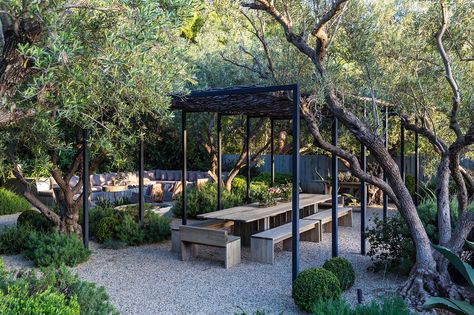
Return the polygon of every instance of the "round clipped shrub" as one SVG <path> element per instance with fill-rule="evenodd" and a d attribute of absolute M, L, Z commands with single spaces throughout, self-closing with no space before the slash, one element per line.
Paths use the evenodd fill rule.
<path fill-rule="evenodd" d="M 331 272 L 338 278 L 341 290 L 345 291 L 351 287 L 354 283 L 355 279 L 355 272 L 351 263 L 347 259 L 340 257 L 335 257 L 328 260 L 324 263 L 323 268 Z"/>
<path fill-rule="evenodd" d="M 293 284 L 292 295 L 296 305 L 302 310 L 306 312 L 310 312 L 314 304 L 320 301 L 324 301 L 330 299 L 335 300 L 339 298 L 341 294 L 341 291 L 338 279 L 333 273 L 323 268 L 311 268 L 305 270 L 300 273 Z"/>
<path fill-rule="evenodd" d="M 100 243 L 104 242 L 104 241 L 113 239 L 114 235 L 115 227 L 120 223 L 116 216 L 108 216 L 99 220 L 96 225 L 95 230 L 95 236 Z"/>
<path fill-rule="evenodd" d="M 44 232 L 49 232 L 53 231 L 55 227 L 53 222 L 49 220 L 41 213 L 35 210 L 26 210 L 19 215 L 17 222 L 18 227 L 24 227 L 29 226 L 37 231 Z"/>
<path fill-rule="evenodd" d="M 4 215 L 16 213 L 25 211 L 31 209 L 31 204 L 24 198 L 16 194 L 15 193 L 4 188 L 0 188 L 0 215 Z"/>

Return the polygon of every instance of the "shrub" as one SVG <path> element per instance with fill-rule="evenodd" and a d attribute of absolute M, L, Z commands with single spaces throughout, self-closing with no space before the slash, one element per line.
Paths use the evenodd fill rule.
<path fill-rule="evenodd" d="M 90 229 L 90 233 L 95 236 L 97 235 L 97 225 L 100 220 L 106 217 L 115 216 L 116 216 L 116 209 L 115 211 L 112 205 L 112 207 L 102 206 L 97 206 L 95 207 L 90 209 L 89 218 Z"/>
<path fill-rule="evenodd" d="M 341 290 L 345 291 L 351 287 L 354 283 L 355 279 L 355 272 L 351 263 L 347 259 L 340 257 L 335 257 L 328 260 L 324 263 L 323 268 L 330 271 L 338 278 Z"/>
<path fill-rule="evenodd" d="M 119 224 L 119 220 L 114 216 L 108 216 L 99 220 L 94 228 L 95 230 L 94 234 L 97 239 L 99 242 L 103 242 L 107 240 L 110 240 L 114 238 L 114 233 L 115 229 Z"/>
<path fill-rule="evenodd" d="M 304 311 L 310 312 L 313 305 L 319 301 L 322 301 L 332 299 L 340 299 L 341 291 L 338 279 L 332 272 L 322 268 L 311 268 L 305 270 L 298 275 L 293 285 L 292 296 L 297 306 Z"/>
<path fill-rule="evenodd" d="M 24 198 L 4 188 L 0 188 L 0 215 L 4 215 L 16 213 L 25 211 L 31 209 L 31 204 Z"/>
<path fill-rule="evenodd" d="M 29 226 L 23 226 L 19 227 L 7 227 L 0 231 L 0 255 L 12 255 L 19 254 L 24 251 L 31 235 L 34 233 Z"/>
<path fill-rule="evenodd" d="M 53 266 L 58 267 L 63 264 L 72 267 L 87 260 L 90 255 L 90 251 L 84 248 L 82 241 L 78 239 L 75 235 L 70 236 L 60 233 L 51 233 L 47 234 L 41 233 L 36 233 L 29 237 L 24 254 L 27 258 L 33 261 L 36 266 L 41 267 Z"/>
<path fill-rule="evenodd" d="M 312 314 L 319 315 L 381 315 L 379 314 L 388 315 L 410 315 L 411 313 L 403 300 L 398 297 L 390 297 L 388 298 L 383 298 L 380 302 L 374 301 L 368 304 L 358 305 L 354 308 L 353 308 L 346 302 L 342 300 L 332 300 L 320 301 L 314 304 L 312 308 Z"/>
<path fill-rule="evenodd" d="M 124 242 L 129 245 L 139 245 L 143 243 L 144 239 L 144 234 L 138 223 L 134 219 L 131 215 L 127 214 L 123 214 L 123 217 L 119 220 L 119 224 L 115 228 L 115 235 L 118 240 Z"/>
<path fill-rule="evenodd" d="M 195 218 L 199 214 L 215 211 L 217 208 L 217 185 L 214 183 L 207 183 L 198 187 L 193 187 L 187 190 L 187 215 L 191 218 Z M 243 194 L 229 192 L 224 189 L 222 192 L 222 203 L 224 209 L 244 204 L 245 193 Z M 180 216 L 182 212 L 182 198 L 178 195 L 173 211 L 174 215 Z"/>
<path fill-rule="evenodd" d="M 279 186 L 284 185 L 290 183 L 292 183 L 292 175 L 290 174 L 286 174 L 276 173 L 275 176 L 275 186 Z M 262 173 L 252 178 L 253 183 L 254 182 L 262 182 L 269 186 L 270 184 L 271 186 L 271 174 L 269 173 Z"/>
<path fill-rule="evenodd" d="M 38 293 L 30 292 L 28 285 L 22 284 L 13 284 L 8 287 L 7 293 L 0 291 L 0 314 L 12 314 L 46 314 L 69 315 L 76 315 L 80 313 L 80 308 L 76 298 L 74 298 L 67 300 L 64 294 L 56 292 L 50 288 Z"/>
<path fill-rule="evenodd" d="M 153 243 L 165 240 L 171 235 L 170 219 L 159 215 L 151 211 L 146 211 L 145 215 L 144 238 L 145 243 Z"/>
<path fill-rule="evenodd" d="M 32 228 L 37 231 L 44 232 L 52 232 L 55 227 L 54 223 L 45 217 L 42 213 L 35 210 L 30 210 L 25 211 L 20 214 L 17 220 L 17 224 L 19 227 L 28 225 Z"/>
<path fill-rule="evenodd" d="M 5 312 L 2 308 L 5 304 L 0 302 L 0 314 L 69 314 L 69 307 L 73 306 L 74 312 L 71 314 L 95 315 L 109 315 L 118 313 L 110 303 L 109 298 L 103 287 L 98 287 L 93 283 L 80 280 L 77 275 L 72 274 L 67 268 L 63 266 L 58 269 L 48 268 L 44 269 L 42 277 L 37 277 L 34 271 L 30 271 L 18 273 L 14 271 L 9 272 L 5 268 L 2 261 L 0 259 L 0 294 L 5 294 L 13 287 L 27 288 L 28 290 L 22 294 L 21 300 L 27 300 L 31 298 L 31 294 L 36 299 L 36 294 L 49 297 L 56 303 L 50 304 L 43 303 L 40 305 L 48 305 L 52 308 L 42 309 L 36 309 L 30 312 L 23 304 L 13 303 L 7 306 L 19 311 L 11 312 Z"/>

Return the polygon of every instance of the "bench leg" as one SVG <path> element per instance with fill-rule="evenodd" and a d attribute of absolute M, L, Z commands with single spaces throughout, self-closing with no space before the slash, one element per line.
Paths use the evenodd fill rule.
<path fill-rule="evenodd" d="M 320 227 L 319 222 L 315 224 L 314 228 L 306 232 L 302 233 L 301 234 L 300 239 L 301 241 L 316 242 L 320 242 L 321 240 L 321 231 Z"/>
<path fill-rule="evenodd" d="M 339 225 L 348 227 L 352 227 L 352 211 L 349 211 L 346 215 L 340 218 Z"/>
<path fill-rule="evenodd" d="M 225 263 L 225 268 L 227 269 L 236 265 L 240 264 L 241 260 L 241 243 L 240 239 L 231 242 L 226 245 L 226 251 L 225 256 L 226 254 Z"/>
<path fill-rule="evenodd" d="M 283 240 L 283 250 L 288 251 L 292 251 L 292 239 L 290 236 L 290 238 Z"/>
<path fill-rule="evenodd" d="M 171 236 L 172 246 L 171 251 L 174 252 L 179 253 L 180 251 L 180 246 L 181 240 L 180 235 L 180 231 L 175 229 L 172 229 L 171 232 Z"/>
<path fill-rule="evenodd" d="M 329 221 L 325 223 L 323 225 L 323 233 L 332 233 L 332 221 Z"/>
<path fill-rule="evenodd" d="M 196 256 L 197 252 L 196 247 L 194 244 L 182 241 L 181 244 L 181 260 L 183 261 L 187 261 L 192 257 Z"/>
<path fill-rule="evenodd" d="M 253 261 L 272 264 L 274 263 L 274 245 L 272 240 L 251 237 L 251 257 Z"/>

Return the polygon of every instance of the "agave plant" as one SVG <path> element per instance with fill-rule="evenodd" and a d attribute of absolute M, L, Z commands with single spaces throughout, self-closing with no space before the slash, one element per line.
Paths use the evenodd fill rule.
<path fill-rule="evenodd" d="M 469 302 L 463 301 L 440 297 L 433 297 L 424 302 L 423 308 L 427 309 L 431 309 L 436 308 L 447 310 L 455 314 L 466 315 L 474 314 L 474 307 Z M 439 252 L 447 259 L 451 262 L 451 263 L 460 273 L 467 281 L 470 287 L 474 290 L 474 269 L 468 264 L 464 262 L 455 254 L 451 251 L 445 247 L 437 245 L 432 244 L 433 247 Z M 470 248 L 474 250 L 474 243 L 472 242 L 466 241 L 466 243 Z"/>

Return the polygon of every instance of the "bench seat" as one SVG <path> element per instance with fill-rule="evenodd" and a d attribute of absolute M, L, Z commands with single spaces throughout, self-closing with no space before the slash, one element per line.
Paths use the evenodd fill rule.
<path fill-rule="evenodd" d="M 252 260 L 265 263 L 274 264 L 274 246 L 283 241 L 283 250 L 292 250 L 292 222 L 252 235 L 251 240 L 251 254 Z M 320 220 L 301 220 L 299 222 L 299 228 L 300 240 L 304 241 L 319 242 L 321 239 L 321 235 Z"/>
<path fill-rule="evenodd" d="M 321 223 L 323 233 L 328 233 L 332 232 L 332 209 L 328 209 L 303 218 L 302 220 L 309 220 L 307 221 L 319 220 Z M 338 207 L 338 211 L 337 215 L 338 219 L 338 225 L 343 226 L 352 226 L 352 208 L 348 207 Z"/>
<path fill-rule="evenodd" d="M 227 229 L 218 229 L 196 226 L 182 225 L 179 229 L 181 248 L 181 260 L 186 261 L 197 255 L 197 249 L 196 245 L 202 245 L 225 248 L 225 267 L 226 269 L 241 263 L 241 244 L 240 237 L 229 235 Z"/>

